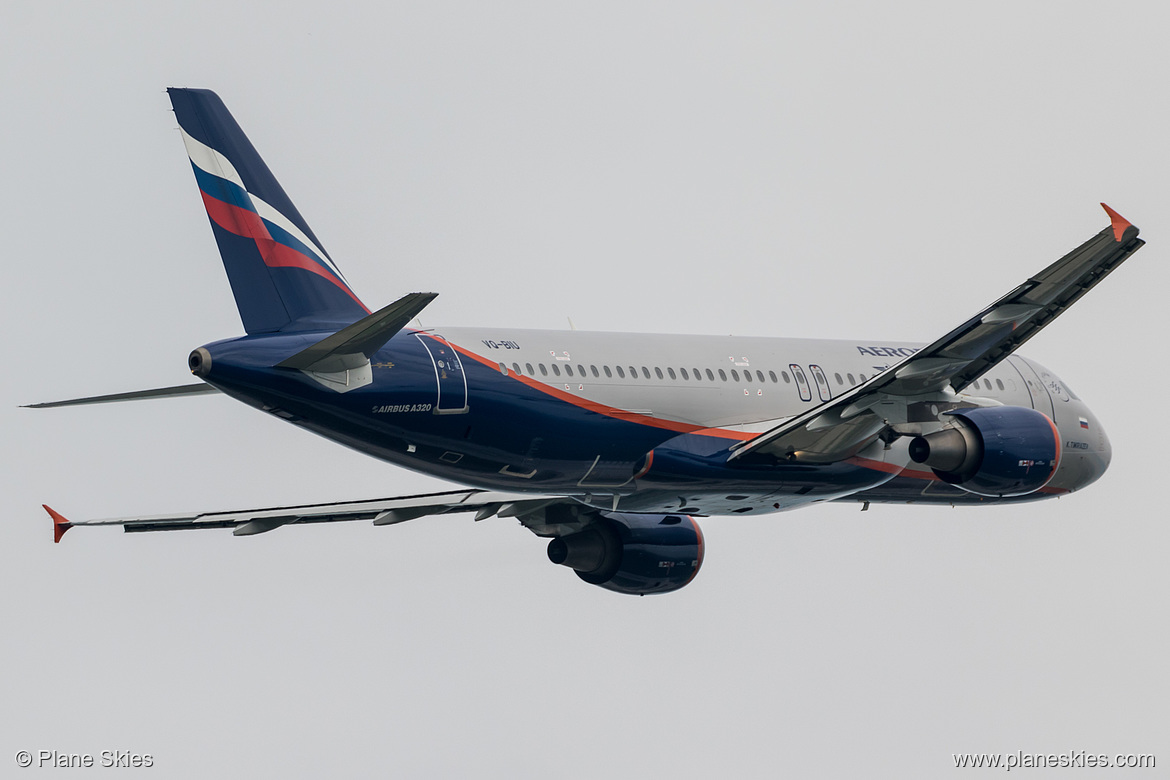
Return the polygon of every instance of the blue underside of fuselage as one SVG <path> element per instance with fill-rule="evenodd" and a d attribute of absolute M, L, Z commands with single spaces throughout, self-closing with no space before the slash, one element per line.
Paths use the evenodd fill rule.
<path fill-rule="evenodd" d="M 206 345 L 213 358 L 207 381 L 233 397 L 325 437 L 385 461 L 459 483 L 499 490 L 575 496 L 605 507 L 619 494 L 622 508 L 631 511 L 687 510 L 699 514 L 776 510 L 853 495 L 888 484 L 894 475 L 846 462 L 826 464 L 727 462 L 728 449 L 736 440 L 676 430 L 612 416 L 570 402 L 470 357 L 461 360 L 467 388 L 465 413 L 435 413 L 439 382 L 430 336 L 401 331 L 372 358 L 372 384 L 344 393 L 325 387 L 299 371 L 271 367 L 328 334 L 310 333 L 250 336 Z M 901 480 L 919 483 L 910 493 L 921 493 L 922 480 Z"/>

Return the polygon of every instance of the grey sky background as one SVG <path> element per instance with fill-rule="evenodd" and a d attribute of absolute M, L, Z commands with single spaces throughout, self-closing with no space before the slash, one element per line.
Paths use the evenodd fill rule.
<path fill-rule="evenodd" d="M 424 3 L 111 3 L 11 3 L 0 28 L 3 223 L 7 280 L 0 288 L 3 329 L 0 656 L 0 775 L 24 776 L 12 761 L 17 749 L 152 753 L 157 777 L 308 777 L 944 777 L 958 752 L 1156 753 L 1159 772 L 1078 770 L 1087 777 L 1154 776 L 1170 765 L 1169 536 L 1162 492 L 1167 314 L 1169 13 L 1162 3 Z M 929 341 L 1107 225 L 1101 199 L 1134 221 L 1150 244 L 1023 350 L 1064 378 L 1100 417 L 1115 447 L 1112 470 L 1086 492 L 1033 505 L 979 509 L 833 505 L 756 518 L 709 518 L 704 570 L 683 592 L 638 600 L 590 587 L 546 561 L 543 543 L 511 520 L 427 519 L 383 529 L 361 524 L 286 529 L 245 540 L 217 531 L 146 535 L 79 529 L 54 548 L 42 501 L 75 518 L 379 497 L 446 488 L 446 484 L 365 458 L 217 396 L 46 412 L 15 408 L 21 403 L 184 383 L 189 349 L 242 331 L 164 90 L 172 84 L 218 90 L 357 292 L 373 307 L 414 289 L 440 291 L 423 324 L 592 329 Z"/>

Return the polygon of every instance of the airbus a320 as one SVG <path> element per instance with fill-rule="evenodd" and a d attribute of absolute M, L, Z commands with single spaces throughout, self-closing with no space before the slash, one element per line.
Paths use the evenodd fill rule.
<path fill-rule="evenodd" d="M 411 293 L 372 313 L 360 300 L 217 95 L 207 90 L 173 88 L 169 94 L 246 335 L 199 346 L 188 357 L 197 384 L 38 404 L 47 407 L 219 392 L 365 454 L 468 487 L 439 493 L 323 504 L 71 522 L 51 508 L 56 542 L 70 527 L 116 525 L 129 532 L 229 528 L 240 537 L 298 524 L 366 520 L 380 527 L 439 513 L 511 517 L 548 541 L 548 558 L 573 570 L 584 581 L 616 592 L 641 595 L 675 591 L 693 580 L 703 561 L 704 541 L 696 516 L 775 513 L 819 502 L 978 505 L 1038 500 L 1079 490 L 1099 479 L 1110 463 L 1110 442 L 1094 414 L 1055 373 L 1014 352 L 1142 246 L 1137 228 L 1103 203 L 1110 225 L 943 336 L 927 344 L 481 328 L 410 327 L 435 293 Z"/>

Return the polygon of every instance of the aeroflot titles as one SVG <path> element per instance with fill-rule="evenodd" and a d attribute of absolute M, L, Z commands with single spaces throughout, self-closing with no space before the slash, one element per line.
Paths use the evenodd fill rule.
<path fill-rule="evenodd" d="M 860 354 L 875 356 L 896 357 L 906 357 L 920 350 L 918 348 L 901 347 L 901 348 L 875 346 L 865 347 L 857 344 L 857 348 Z"/>

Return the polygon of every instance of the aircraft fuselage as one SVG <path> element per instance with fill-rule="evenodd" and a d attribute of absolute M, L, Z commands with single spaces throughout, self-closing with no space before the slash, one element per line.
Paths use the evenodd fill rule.
<path fill-rule="evenodd" d="M 207 345 L 211 367 L 204 379 L 232 396 L 304 428 L 378 458 L 445 479 L 490 489 L 571 496 L 597 507 L 641 512 L 682 511 L 694 514 L 762 513 L 834 499 L 882 502 L 963 503 L 1033 500 L 1078 489 L 1097 479 L 1109 464 L 1110 446 L 1098 421 L 1052 372 L 1019 356 L 1009 357 L 961 393 L 1040 411 L 1057 423 L 1062 447 L 1057 473 L 1042 491 L 1022 497 L 994 499 L 960 491 L 909 460 L 904 439 L 876 441 L 852 458 L 832 464 L 750 459 L 728 462 L 729 448 L 836 396 L 915 352 L 920 345 L 889 342 L 639 334 L 494 328 L 447 328 L 398 333 L 371 359 L 368 382 L 355 387 L 272 366 L 322 337 L 319 333 L 254 335 Z"/>

